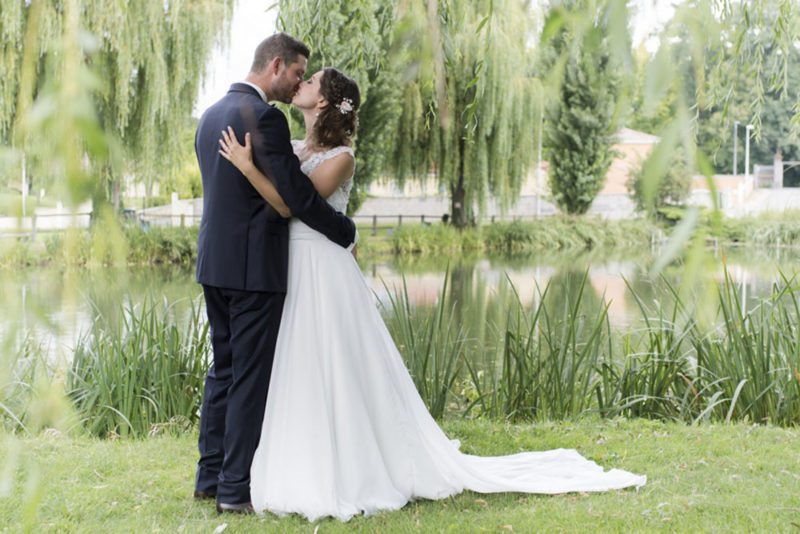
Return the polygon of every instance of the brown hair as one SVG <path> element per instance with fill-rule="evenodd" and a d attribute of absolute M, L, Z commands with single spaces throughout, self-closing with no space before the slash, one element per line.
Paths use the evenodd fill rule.
<path fill-rule="evenodd" d="M 297 61 L 299 56 L 301 55 L 307 58 L 310 56 L 310 51 L 307 45 L 301 41 L 285 33 L 277 33 L 266 38 L 257 46 L 251 68 L 251 72 L 258 73 L 262 72 L 275 57 L 279 57 L 287 66 Z"/>
<path fill-rule="evenodd" d="M 360 105 L 360 92 L 356 82 L 336 69 L 329 67 L 325 67 L 320 82 L 320 93 L 328 101 L 328 105 L 320 111 L 312 133 L 315 141 L 318 145 L 327 147 L 350 146 L 358 126 L 357 111 Z"/>

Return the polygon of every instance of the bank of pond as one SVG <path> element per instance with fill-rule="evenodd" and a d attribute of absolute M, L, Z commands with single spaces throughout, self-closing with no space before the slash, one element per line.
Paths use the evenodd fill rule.
<path fill-rule="evenodd" d="M 447 224 L 406 224 L 382 230 L 375 236 L 371 224 L 360 227 L 359 253 L 363 256 L 417 256 L 449 254 L 521 254 L 545 251 L 580 251 L 638 247 L 655 248 L 669 242 L 670 235 L 676 234 L 675 239 L 688 241 L 694 237 L 714 246 L 733 244 L 755 246 L 800 247 L 800 213 L 785 212 L 740 218 L 716 217 L 713 212 L 700 212 L 693 227 L 676 232 L 681 222 L 679 218 L 656 221 L 646 218 L 613 220 L 596 218 L 557 216 L 529 221 L 503 221 L 459 229 Z M 147 265 L 152 264 L 192 264 L 196 258 L 198 226 L 170 227 L 99 223 L 90 229 L 0 239 L 0 267 L 11 268 L 40 265 L 75 266 Z"/>

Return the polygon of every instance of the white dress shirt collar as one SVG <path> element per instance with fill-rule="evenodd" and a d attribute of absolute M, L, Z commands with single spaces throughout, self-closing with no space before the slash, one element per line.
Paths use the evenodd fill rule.
<path fill-rule="evenodd" d="M 265 93 L 261 88 L 254 84 L 250 82 L 246 81 L 242 81 L 241 83 L 248 85 L 256 90 L 259 95 L 264 102 L 268 103 L 267 97 Z"/>

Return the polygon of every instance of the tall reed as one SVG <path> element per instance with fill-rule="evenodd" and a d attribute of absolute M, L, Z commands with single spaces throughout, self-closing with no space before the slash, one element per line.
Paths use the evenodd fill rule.
<path fill-rule="evenodd" d="M 762 299 L 754 310 L 744 313 L 743 304 L 727 272 L 719 293 L 720 310 L 723 320 L 719 328 L 704 334 L 698 332 L 694 340 L 697 356 L 699 374 L 707 381 L 716 383 L 720 395 L 719 402 L 709 407 L 707 416 L 728 421 L 732 419 L 787 425 L 800 424 L 800 308 L 795 279 L 783 278 L 783 285 L 774 284 L 771 296 Z"/>
<path fill-rule="evenodd" d="M 404 279 L 402 292 L 388 290 L 391 312 L 387 325 L 397 345 L 404 357 L 417 389 L 434 417 L 438 418 L 444 414 L 455 382 L 460 373 L 467 341 L 464 329 L 455 324 L 453 310 L 446 303 L 448 276 L 446 275 L 440 296 L 430 310 L 417 309 L 411 305 L 406 284 Z"/>
<path fill-rule="evenodd" d="M 692 304 L 665 281 L 672 303 L 665 307 L 660 300 L 648 306 L 629 283 L 627 288 L 637 304 L 641 318 L 627 331 L 611 328 L 607 302 L 592 302 L 593 295 L 585 274 L 569 292 L 553 296 L 554 288 L 549 282 L 532 306 L 525 305 L 514 290 L 504 322 L 483 327 L 488 345 L 474 342 L 475 335 L 443 316 L 445 291 L 430 311 L 409 306 L 407 288 L 390 296 L 393 315 L 389 320 L 392 332 L 424 399 L 437 418 L 446 406 L 462 414 L 519 419 L 565 419 L 596 412 L 604 417 L 623 416 L 680 420 L 688 423 L 742 420 L 787 425 L 800 424 L 800 301 L 794 280 L 787 279 L 750 311 L 743 311 L 742 303 L 729 277 L 721 284 L 716 318 L 706 327 L 695 319 Z"/>
<path fill-rule="evenodd" d="M 78 341 L 68 379 L 68 393 L 89 432 L 99 436 L 118 435 L 142 436 L 166 424 L 193 425 L 198 419 L 204 379 L 208 369 L 210 358 L 207 323 L 199 300 L 190 303 L 187 317 L 180 317 L 178 303 L 158 302 L 152 296 L 135 305 L 130 298 L 121 304 L 116 317 L 104 316 L 95 305 L 95 316 L 90 330 Z"/>
<path fill-rule="evenodd" d="M 563 306 L 553 306 L 549 298 L 550 284 L 541 292 L 538 303 L 528 310 L 514 290 L 514 302 L 510 303 L 505 327 L 498 330 L 502 336 L 499 369 L 495 367 L 486 373 L 469 363 L 470 378 L 479 395 L 467 408 L 478 405 L 482 413 L 516 419 L 561 419 L 581 414 L 588 408 L 596 379 L 594 370 L 608 340 L 609 327 L 607 309 L 605 303 L 597 310 L 584 310 L 587 277 L 585 273 L 577 286 L 568 289 Z"/>
<path fill-rule="evenodd" d="M 45 347 L 28 334 L 15 350 L 9 347 L 4 353 L 2 362 L 3 379 L 0 383 L 0 428 L 7 431 L 17 433 L 30 433 L 34 424 L 32 420 L 36 405 L 35 400 L 40 391 L 51 389 L 54 379 L 54 372 L 47 362 Z"/>
<path fill-rule="evenodd" d="M 659 302 L 655 310 L 649 308 L 626 279 L 626 286 L 633 297 L 641 314 L 642 326 L 621 335 L 620 355 L 616 356 L 610 349 L 598 368 L 600 379 L 595 390 L 599 413 L 605 417 L 620 415 L 631 417 L 643 417 L 684 420 L 693 416 L 697 410 L 698 395 L 691 393 L 695 386 L 688 377 L 693 373 L 691 335 L 696 323 L 686 311 L 679 295 L 667 281 L 662 280 L 674 300 L 671 309 L 667 309 Z"/>

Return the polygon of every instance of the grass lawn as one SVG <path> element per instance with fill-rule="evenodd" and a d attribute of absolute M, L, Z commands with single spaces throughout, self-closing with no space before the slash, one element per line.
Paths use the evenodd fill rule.
<path fill-rule="evenodd" d="M 697 427 L 640 420 L 586 421 L 513 425 L 483 421 L 450 420 L 442 424 L 450 436 L 461 439 L 464 452 L 492 455 L 559 447 L 574 448 L 604 466 L 622 468 L 648 475 L 648 484 L 638 490 L 544 496 L 517 494 L 481 495 L 469 492 L 445 500 L 410 503 L 402 511 L 356 518 L 345 524 L 329 519 L 312 524 L 300 518 L 216 516 L 212 502 L 196 502 L 191 498 L 196 451 L 194 434 L 134 441 L 44 436 L 25 440 L 5 435 L 0 440 L 0 530 L 48 532 L 210 532 L 227 523 L 226 532 L 302 532 L 306 533 L 349 532 L 630 532 L 796 532 L 800 527 L 800 432 L 796 429 L 739 425 L 706 425 Z"/>

